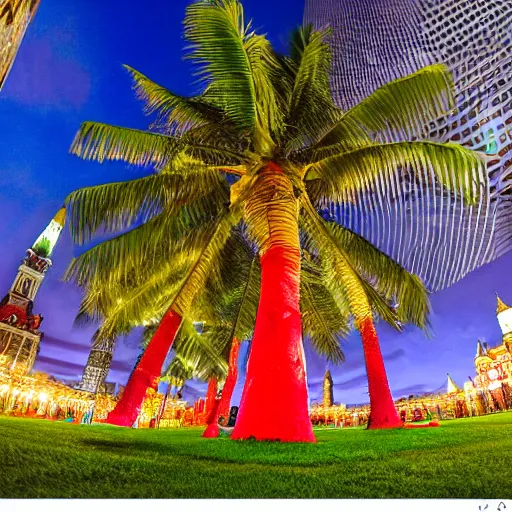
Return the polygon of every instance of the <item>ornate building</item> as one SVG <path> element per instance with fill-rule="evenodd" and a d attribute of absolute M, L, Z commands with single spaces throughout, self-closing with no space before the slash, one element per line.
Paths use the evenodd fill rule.
<path fill-rule="evenodd" d="M 1 89 L 11 68 L 27 28 L 34 16 L 41 0 L 0 0 L 0 89 Z"/>
<path fill-rule="evenodd" d="M 409 270 L 422 278 L 432 292 L 455 282 L 474 269 L 497 258 L 512 247 L 512 23 L 512 2 L 504 0 L 306 0 L 305 21 L 320 27 L 332 27 L 333 67 L 331 83 L 335 99 L 342 109 L 349 109 L 384 84 L 412 73 L 429 64 L 444 63 L 451 69 L 455 83 L 456 109 L 426 126 L 417 126 L 409 133 L 382 134 L 382 140 L 422 138 L 443 142 L 454 141 L 488 154 L 487 179 L 482 174 L 480 184 L 483 193 L 478 205 L 465 204 L 462 194 L 454 201 L 451 193 L 432 180 L 432 170 L 424 169 L 411 173 L 405 168 L 380 181 L 377 193 L 358 196 L 356 209 L 349 200 L 331 206 L 333 215 L 344 225 L 362 235 Z"/>
<path fill-rule="evenodd" d="M 115 338 L 103 339 L 99 338 L 95 335 L 93 338 L 93 345 L 80 383 L 78 389 L 96 394 L 104 384 L 109 371 L 113 356 L 115 345 Z"/>
<path fill-rule="evenodd" d="M 502 340 L 500 344 L 492 348 L 478 340 L 476 354 L 474 362 L 477 374 L 475 378 L 465 384 L 465 393 L 469 402 L 476 402 L 477 407 L 487 410 L 504 410 L 512 408 L 512 308 L 507 305 L 497 296 L 497 316 L 502 332 Z"/>
<path fill-rule="evenodd" d="M 34 300 L 48 269 L 52 263 L 50 257 L 65 223 L 65 209 L 62 208 L 27 252 L 26 256 L 19 268 L 15 279 L 9 291 L 0 303 L 0 369 L 4 369 L 24 375 L 32 369 L 36 356 L 39 351 L 39 346 L 42 335 L 39 328 L 43 319 L 41 315 L 32 313 Z"/>

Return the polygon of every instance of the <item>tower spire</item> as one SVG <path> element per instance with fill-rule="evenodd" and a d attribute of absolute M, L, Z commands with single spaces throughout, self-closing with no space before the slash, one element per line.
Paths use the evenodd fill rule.
<path fill-rule="evenodd" d="M 56 214 L 45 229 L 39 236 L 33 244 L 32 249 L 36 254 L 45 258 L 49 258 L 59 238 L 61 232 L 65 224 L 65 220 L 66 212 L 63 206 Z"/>
<path fill-rule="evenodd" d="M 454 382 L 450 376 L 448 372 L 447 375 L 447 393 L 455 393 L 460 391 L 460 390 L 456 384 Z"/>
<path fill-rule="evenodd" d="M 497 307 L 496 314 L 499 314 L 507 310 L 508 309 L 510 309 L 510 306 L 506 305 L 500 298 L 496 292 L 497 303 Z"/>
<path fill-rule="evenodd" d="M 486 354 L 486 350 L 484 348 L 480 339 L 479 339 L 477 343 L 477 350 L 475 358 L 476 360 L 476 358 L 484 356 Z"/>
<path fill-rule="evenodd" d="M 500 325 L 502 332 L 504 341 L 512 341 L 512 308 L 504 303 L 496 293 L 497 303 L 497 308 L 496 312 L 498 321 Z"/>

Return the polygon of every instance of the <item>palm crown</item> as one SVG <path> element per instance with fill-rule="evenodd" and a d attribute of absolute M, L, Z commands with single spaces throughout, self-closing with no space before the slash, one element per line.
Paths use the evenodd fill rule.
<path fill-rule="evenodd" d="M 340 312 L 350 312 L 362 333 L 375 313 L 396 326 L 409 321 L 425 328 L 429 303 L 422 283 L 364 239 L 340 225 L 326 222 L 317 212 L 331 202 L 355 202 L 360 193 L 377 193 L 392 173 L 410 174 L 428 168 L 439 186 L 463 194 L 467 201 L 475 201 L 480 193 L 479 172 L 483 164 L 479 156 L 459 145 L 407 139 L 412 127 L 426 122 L 452 107 L 451 79 L 445 66 L 433 65 L 385 86 L 346 113 L 334 105 L 329 88 L 330 52 L 325 31 L 304 27 L 293 35 L 289 57 L 278 55 L 264 36 L 256 34 L 244 20 L 242 5 L 237 0 L 215 0 L 196 2 L 187 8 L 184 33 L 190 44 L 188 56 L 196 66 L 203 91 L 193 98 L 176 95 L 129 67 L 138 97 L 144 101 L 146 113 L 157 115 L 151 131 L 142 131 L 89 122 L 83 124 L 71 148 L 74 155 L 98 161 L 121 160 L 155 171 L 142 179 L 81 189 L 67 198 L 73 237 L 80 243 L 88 240 L 100 228 L 108 232 L 129 231 L 97 246 L 75 259 L 67 273 L 80 284 L 101 290 L 101 300 L 118 304 L 110 309 L 132 326 L 145 320 L 148 312 L 134 305 L 149 302 L 152 309 L 163 311 L 170 306 L 180 317 L 188 314 L 199 291 L 219 274 L 224 251 L 237 250 L 236 231 L 242 231 L 256 247 L 263 267 L 260 306 L 264 303 L 264 256 L 281 268 L 284 315 L 297 309 L 301 250 L 307 261 L 302 271 L 312 269 Z M 135 288 L 137 292 L 124 300 L 121 293 Z M 301 287 L 306 301 L 311 285 Z"/>

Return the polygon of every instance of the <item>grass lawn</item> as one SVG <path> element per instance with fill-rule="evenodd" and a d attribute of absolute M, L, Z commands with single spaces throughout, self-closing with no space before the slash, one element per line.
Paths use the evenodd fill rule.
<path fill-rule="evenodd" d="M 385 431 L 368 431 L 357 429 L 315 431 L 318 443 L 306 445 L 230 441 L 224 438 L 210 440 L 200 438 L 202 429 L 162 430 L 134 430 L 101 425 L 87 426 L 5 417 L 0 417 L 0 497 L 5 498 L 462 498 L 498 499 L 512 498 L 512 412 L 483 417 L 446 421 L 438 428 Z"/>

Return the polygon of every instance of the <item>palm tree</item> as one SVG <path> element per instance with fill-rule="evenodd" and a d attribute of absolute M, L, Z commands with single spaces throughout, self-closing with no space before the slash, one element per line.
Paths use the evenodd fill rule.
<path fill-rule="evenodd" d="M 371 194 L 387 188 L 390 174 L 423 172 L 442 194 L 447 190 L 468 202 L 476 200 L 480 191 L 477 177 L 483 164 L 479 156 L 459 145 L 407 139 L 410 127 L 427 122 L 453 107 L 451 75 L 443 65 L 433 65 L 383 87 L 351 110 L 343 112 L 333 104 L 329 83 L 331 53 L 324 30 L 299 29 L 292 39 L 290 56 L 278 56 L 264 36 L 256 34 L 244 19 L 242 5 L 236 0 L 210 0 L 189 5 L 185 19 L 185 36 L 190 44 L 188 56 L 197 67 L 203 90 L 195 97 L 178 96 L 129 67 L 138 96 L 145 102 L 147 112 L 158 116 L 150 132 L 90 122 L 83 123 L 71 148 L 74 155 L 98 161 L 119 160 L 152 169 L 155 173 L 139 180 L 90 188 L 73 193 L 68 200 L 73 234 L 80 243 L 100 228 L 107 231 L 134 229 L 83 254 L 70 271 L 82 285 L 93 277 L 114 290 L 118 279 L 147 279 L 145 289 L 158 286 L 164 276 L 175 275 L 175 294 L 159 294 L 169 308 L 139 366 L 140 381 L 146 384 L 161 358 L 152 355 L 165 353 L 208 273 L 215 273 L 220 254 L 234 228 L 245 230 L 258 250 L 261 273 L 260 299 L 243 395 L 233 439 L 278 439 L 282 441 L 315 441 L 308 415 L 300 307 L 301 247 L 317 258 L 328 286 L 340 309 L 348 309 L 363 339 L 371 402 L 370 428 L 389 428 L 401 425 L 394 408 L 373 321 L 375 314 L 394 324 L 411 322 L 424 327 L 429 304 L 422 283 L 370 244 L 342 226 L 326 222 L 317 212 L 332 201 L 346 202 L 362 191 Z M 276 404 L 271 398 L 276 385 L 287 399 Z M 260 415 L 263 402 L 269 415 Z"/>

